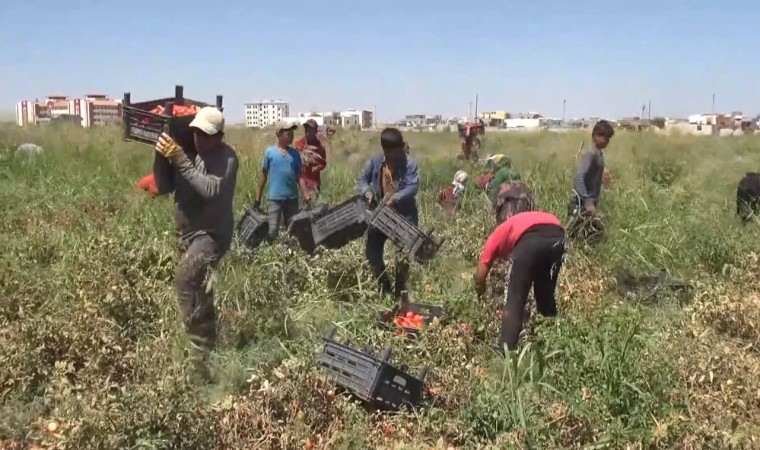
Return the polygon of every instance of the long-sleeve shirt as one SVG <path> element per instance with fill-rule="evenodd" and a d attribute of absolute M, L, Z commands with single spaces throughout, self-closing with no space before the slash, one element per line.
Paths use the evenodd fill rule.
<path fill-rule="evenodd" d="M 231 242 L 234 225 L 233 200 L 239 163 L 238 157 L 233 149 L 226 144 L 222 144 L 219 148 L 199 154 L 192 160 L 182 151 L 175 159 L 173 164 L 157 152 L 154 161 L 154 174 L 159 195 L 174 193 L 176 227 L 182 240 L 190 240 L 199 235 L 208 235 L 215 239 L 221 250 L 226 251 Z"/>
<path fill-rule="evenodd" d="M 389 197 L 393 202 L 397 211 L 406 218 L 416 225 L 418 221 L 418 212 L 416 198 L 419 188 L 419 170 L 417 162 L 412 156 L 406 155 L 406 164 L 392 168 L 392 175 L 393 181 L 396 186 L 396 192 Z M 384 153 L 370 159 L 357 180 L 357 191 L 360 196 L 372 191 L 379 201 L 382 190 L 382 171 L 385 161 Z"/>
<path fill-rule="evenodd" d="M 326 168 L 327 162 L 327 157 L 325 149 L 318 137 L 308 141 L 305 136 L 295 142 L 295 147 L 299 152 L 303 152 L 307 146 L 314 146 L 314 152 L 322 158 L 315 163 L 316 164 L 310 165 L 304 163 L 303 172 L 303 178 L 305 183 L 308 188 L 320 190 L 321 184 L 321 172 Z"/>
<path fill-rule="evenodd" d="M 582 202 L 590 199 L 594 201 L 598 201 L 601 194 L 605 164 L 603 152 L 591 144 L 587 150 L 582 156 L 578 164 L 574 180 L 573 188 Z"/>

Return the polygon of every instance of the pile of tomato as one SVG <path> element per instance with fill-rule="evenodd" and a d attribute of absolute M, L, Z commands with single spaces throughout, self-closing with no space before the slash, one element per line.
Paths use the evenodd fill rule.
<path fill-rule="evenodd" d="M 410 329 L 421 329 L 424 325 L 424 316 L 410 311 L 404 315 L 396 316 L 394 320 L 395 324 L 403 328 Z"/>
<path fill-rule="evenodd" d="M 194 105 L 173 105 L 172 112 L 174 116 L 182 116 L 193 115 L 198 112 L 198 107 Z M 150 112 L 155 114 L 162 115 L 165 113 L 165 109 L 162 105 L 158 105 L 153 109 Z"/>

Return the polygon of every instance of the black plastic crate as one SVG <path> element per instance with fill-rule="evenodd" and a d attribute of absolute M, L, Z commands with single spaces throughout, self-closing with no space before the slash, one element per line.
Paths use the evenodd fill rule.
<path fill-rule="evenodd" d="M 433 258 L 444 241 L 444 238 L 438 239 L 434 238 L 432 234 L 432 230 L 426 233 L 424 232 L 390 207 L 386 205 L 380 205 L 371 216 L 370 225 L 386 235 L 395 245 L 401 249 L 405 256 L 418 262 L 423 263 L 428 261 Z"/>
<path fill-rule="evenodd" d="M 321 217 L 312 223 L 312 231 L 315 243 L 331 249 L 340 248 L 361 237 L 365 234 L 368 228 L 368 206 L 366 200 L 361 196 L 355 196 L 343 203 L 326 211 Z"/>
<path fill-rule="evenodd" d="M 324 338 L 324 349 L 319 358 L 320 363 L 330 377 L 341 386 L 347 389 L 363 400 L 379 408 L 390 410 L 397 410 L 404 405 L 416 406 L 423 400 L 424 381 L 428 368 L 424 365 L 415 377 L 408 374 L 392 366 L 388 362 L 391 352 L 390 347 L 385 347 L 379 359 L 336 342 L 333 339 L 336 330 L 334 324 L 328 330 Z"/>
<path fill-rule="evenodd" d="M 250 249 L 254 249 L 260 245 L 266 238 L 269 230 L 268 218 L 266 214 L 262 211 L 253 207 L 244 210 L 240 218 L 236 227 L 238 235 L 238 241 L 240 245 Z"/>
<path fill-rule="evenodd" d="M 292 217 L 288 227 L 291 234 L 297 238 L 300 247 L 307 253 L 312 255 L 315 250 L 316 245 L 312 230 L 312 222 L 325 214 L 328 209 L 327 205 L 315 205 L 314 207 L 301 211 Z"/>
<path fill-rule="evenodd" d="M 389 310 L 381 314 L 381 320 L 392 324 L 398 326 L 395 322 L 395 317 L 404 316 L 409 312 L 422 316 L 424 325 L 428 326 L 436 319 L 440 322 L 446 321 L 446 313 L 443 305 L 434 305 L 410 302 L 407 291 L 401 292 L 401 298 L 399 303 Z M 414 338 L 418 336 L 420 330 L 415 328 L 411 328 L 400 326 L 406 336 Z"/>
<path fill-rule="evenodd" d="M 183 86 L 177 85 L 175 89 L 175 96 L 166 98 L 136 103 L 131 103 L 131 94 L 128 92 L 124 94 L 122 106 L 123 136 L 124 140 L 154 145 L 164 131 L 174 138 L 185 150 L 194 146 L 192 135 L 189 125 L 196 115 L 173 116 L 173 105 L 193 105 L 199 107 L 211 106 L 210 104 L 185 98 L 183 94 Z M 223 98 L 220 94 L 216 96 L 216 108 L 223 110 L 222 104 Z M 164 114 L 157 114 L 150 111 L 160 105 L 164 107 Z"/>

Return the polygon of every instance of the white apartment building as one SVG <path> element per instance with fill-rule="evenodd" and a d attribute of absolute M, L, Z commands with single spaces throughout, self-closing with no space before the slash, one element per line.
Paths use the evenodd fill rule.
<path fill-rule="evenodd" d="M 48 123 L 57 118 L 79 116 L 81 126 L 87 127 L 121 123 L 122 114 L 121 101 L 109 99 L 107 96 L 99 94 L 88 94 L 83 97 L 70 99 L 65 96 L 53 95 L 42 101 L 21 101 L 16 104 L 16 121 L 19 126 Z"/>
<path fill-rule="evenodd" d="M 263 100 L 257 103 L 245 103 L 245 121 L 246 127 L 251 127 L 262 128 L 273 124 L 290 116 L 290 111 L 289 104 L 282 100 Z"/>
<path fill-rule="evenodd" d="M 336 112 L 312 112 L 308 113 L 299 113 L 297 117 L 288 117 L 281 119 L 287 122 L 300 124 L 299 126 L 304 124 L 308 120 L 314 120 L 319 127 L 336 126 L 340 124 L 340 113 Z"/>

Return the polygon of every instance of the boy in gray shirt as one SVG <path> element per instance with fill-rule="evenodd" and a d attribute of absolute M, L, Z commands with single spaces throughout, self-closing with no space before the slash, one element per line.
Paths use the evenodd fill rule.
<path fill-rule="evenodd" d="M 587 215 L 596 215 L 598 203 L 601 194 L 605 165 L 604 152 L 614 134 L 614 130 L 610 123 L 605 120 L 601 120 L 595 124 L 592 133 L 592 142 L 580 159 L 574 178 L 573 191 L 570 202 L 570 216 Z"/>
<path fill-rule="evenodd" d="M 154 162 L 154 174 L 159 195 L 174 192 L 175 216 L 180 248 L 183 254 L 176 270 L 175 283 L 181 313 L 191 340 L 196 346 L 206 350 L 213 349 L 216 341 L 216 315 L 212 293 L 206 289 L 206 277 L 208 269 L 216 264 L 229 249 L 234 227 L 233 200 L 239 163 L 236 152 L 223 141 L 224 119 L 222 112 L 212 106 L 200 109 L 190 125 L 197 154 L 189 155 L 168 134 L 163 134 L 156 145 L 156 156 Z"/>

